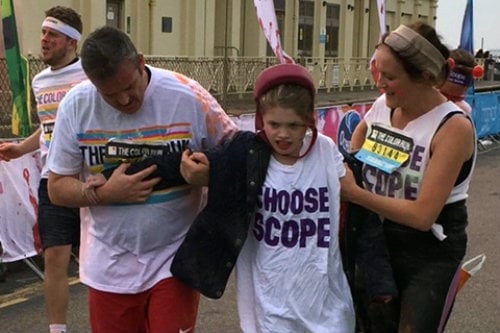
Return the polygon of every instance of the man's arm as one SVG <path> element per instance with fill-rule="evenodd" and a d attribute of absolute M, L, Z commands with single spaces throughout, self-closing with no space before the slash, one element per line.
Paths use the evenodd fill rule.
<path fill-rule="evenodd" d="M 40 141 L 41 129 L 39 128 L 27 138 L 20 142 L 19 143 L 9 142 L 0 143 L 0 160 L 9 161 L 20 157 L 28 153 L 30 153 L 38 149 L 40 145 L 39 139 Z"/>
<path fill-rule="evenodd" d="M 48 180 L 48 191 L 51 202 L 58 205 L 72 207 L 82 207 L 100 205 L 107 205 L 117 203 L 141 203 L 146 201 L 150 195 L 155 185 L 162 179 L 158 177 L 147 179 L 156 169 L 156 165 L 153 165 L 143 170 L 131 175 L 124 173 L 129 165 L 125 163 L 117 167 L 107 182 L 101 186 L 96 188 L 86 186 L 85 182 L 79 181 L 79 174 L 71 175 L 61 175 L 50 172 Z"/>

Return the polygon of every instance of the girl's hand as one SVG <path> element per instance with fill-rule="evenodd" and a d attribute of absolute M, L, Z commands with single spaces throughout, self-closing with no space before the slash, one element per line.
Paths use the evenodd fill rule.
<path fill-rule="evenodd" d="M 181 163 L 180 168 L 180 172 L 184 178 L 189 184 L 203 186 L 208 186 L 209 182 L 209 161 L 207 157 L 204 153 L 198 152 L 192 152 L 189 150 L 185 150 L 182 155 Z"/>

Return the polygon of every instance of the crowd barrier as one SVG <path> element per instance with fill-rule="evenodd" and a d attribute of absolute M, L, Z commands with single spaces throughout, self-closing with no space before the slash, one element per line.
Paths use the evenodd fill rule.
<path fill-rule="evenodd" d="M 482 92 L 467 96 L 466 100 L 471 106 L 473 110 L 472 115 L 476 128 L 478 138 L 482 138 L 496 136 L 500 135 L 500 109 L 499 105 L 500 101 L 500 91 L 490 91 L 486 92 Z"/>
<path fill-rule="evenodd" d="M 0 257 L 0 262 L 10 262 L 29 258 L 41 252 L 41 245 L 39 239 L 38 226 L 36 218 L 38 214 L 38 197 L 37 193 L 38 189 L 41 168 L 39 154 L 40 153 L 36 152 L 8 162 L 0 161 L 0 242 L 2 249 L 2 254 Z"/>

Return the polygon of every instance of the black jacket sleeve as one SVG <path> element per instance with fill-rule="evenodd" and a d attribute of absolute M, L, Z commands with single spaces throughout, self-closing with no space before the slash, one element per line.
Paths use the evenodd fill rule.
<path fill-rule="evenodd" d="M 160 156 L 146 157 L 144 160 L 132 163 L 127 169 L 125 173 L 128 174 L 134 174 L 152 165 L 157 165 L 158 167 L 147 179 L 158 177 L 163 179 L 154 188 L 154 190 L 158 190 L 181 185 L 186 184 L 185 180 L 180 173 L 179 169 L 182 153 L 173 152 Z M 102 174 L 108 179 L 116 168 L 115 166 L 104 170 Z"/>

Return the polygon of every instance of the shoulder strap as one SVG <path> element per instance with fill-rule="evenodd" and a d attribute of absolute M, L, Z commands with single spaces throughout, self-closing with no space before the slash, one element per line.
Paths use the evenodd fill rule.
<path fill-rule="evenodd" d="M 475 153 L 473 153 L 473 154 L 470 159 L 469 159 L 463 164 L 459 174 L 454 185 L 456 186 L 466 179 L 472 167 Z M 436 132 L 443 126 L 445 122 L 455 115 L 458 114 L 462 115 L 466 117 L 472 121 L 469 116 L 462 111 L 456 110 L 456 111 L 449 112 L 442 120 L 437 129 Z M 430 153 L 431 157 L 432 155 L 432 150 Z"/>
<path fill-rule="evenodd" d="M 462 115 L 466 117 L 468 116 L 462 111 L 457 110 L 455 111 L 449 112 L 449 113 L 445 115 L 438 127 L 436 131 L 436 132 L 443 126 L 445 122 L 455 115 L 458 114 Z"/>

